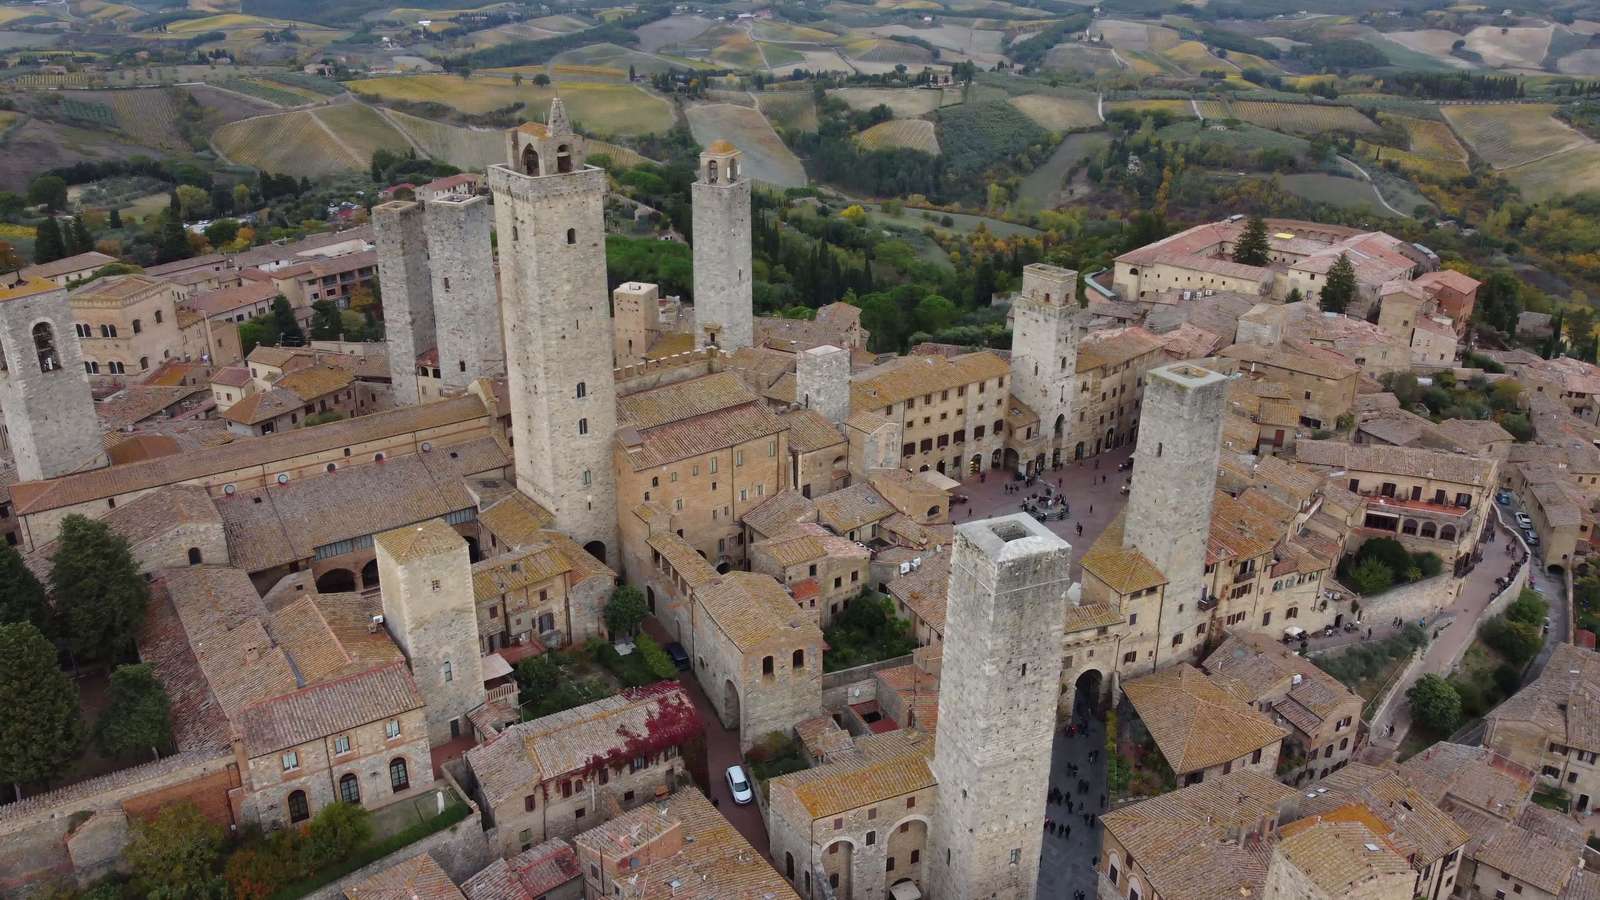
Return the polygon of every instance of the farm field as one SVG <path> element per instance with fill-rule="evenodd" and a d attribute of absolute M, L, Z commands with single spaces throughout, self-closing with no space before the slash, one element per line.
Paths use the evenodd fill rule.
<path fill-rule="evenodd" d="M 1394 160 L 1403 168 L 1415 174 L 1442 177 L 1458 177 L 1467 173 L 1469 154 L 1457 139 L 1447 123 L 1406 116 L 1384 115 L 1384 121 L 1397 123 L 1405 129 L 1410 140 L 1408 148 L 1403 151 L 1388 147 L 1362 146 L 1381 160 Z"/>
<path fill-rule="evenodd" d="M 553 59 L 550 74 L 557 80 L 581 80 L 581 76 L 562 71 L 562 67 L 589 66 L 605 68 L 616 74 L 606 76 L 620 80 L 624 79 L 630 66 L 642 77 L 684 67 L 648 53 L 643 53 L 611 43 L 589 45 L 560 54 Z M 522 72 L 527 77 L 532 77 L 533 72 Z"/>
<path fill-rule="evenodd" d="M 1190 101 L 1177 99 L 1139 99 L 1129 100 L 1106 101 L 1104 105 L 1106 113 L 1117 111 L 1154 112 L 1158 111 L 1165 112 L 1175 117 L 1190 118 L 1194 117 L 1194 109 Z M 1223 104 L 1212 101 L 1200 101 L 1203 113 L 1209 104 L 1214 104 L 1219 109 L 1224 109 Z M 1219 113 L 1217 117 L 1223 117 L 1224 113 Z"/>
<path fill-rule="evenodd" d="M 1422 54 L 1453 68 L 1471 68 L 1472 64 L 1466 60 L 1451 55 L 1451 49 L 1455 40 L 1461 40 L 1462 36 L 1444 29 L 1423 29 L 1421 30 L 1385 32 L 1383 38 L 1416 53 Z"/>
<path fill-rule="evenodd" d="M 975 29 L 968 25 L 944 24 L 936 27 L 914 28 L 903 25 L 880 26 L 869 29 L 870 33 L 883 37 L 899 35 L 920 38 L 944 50 L 954 52 L 981 64 L 991 65 L 1002 58 L 1001 47 L 1002 31 L 996 30 Z"/>
<path fill-rule="evenodd" d="M 1504 105 L 1451 105 L 1442 107 L 1441 111 L 1455 131 L 1468 146 L 1495 169 L 1504 169 L 1522 165 L 1562 151 L 1590 143 L 1586 137 L 1553 117 L 1555 106 L 1547 104 L 1508 104 Z"/>
<path fill-rule="evenodd" d="M 766 41 L 820 43 L 829 43 L 838 39 L 835 34 L 812 27 L 768 19 L 756 20 L 754 27 L 756 39 Z"/>
<path fill-rule="evenodd" d="M 1042 127 L 1054 131 L 1065 131 L 1098 126 L 1100 121 L 1096 108 L 1096 100 L 1091 97 L 1066 97 L 1034 94 L 1010 98 L 1009 102 Z"/>
<path fill-rule="evenodd" d="M 1076 164 L 1102 151 L 1110 143 L 1110 136 L 1104 132 L 1086 132 L 1066 136 L 1049 159 L 1022 179 L 1015 202 L 1022 210 L 1038 210 L 1052 208 L 1058 205 L 1057 193 L 1062 190 L 1066 173 Z"/>
<path fill-rule="evenodd" d="M 139 143 L 170 152 L 186 151 L 190 148 L 177 127 L 178 112 L 174 98 L 166 88 L 143 89 L 81 93 L 75 97 L 87 103 L 103 104 L 111 109 L 115 126 Z"/>
<path fill-rule="evenodd" d="M 1332 131 L 1368 132 L 1377 130 L 1375 124 L 1352 107 L 1258 101 L 1232 101 L 1226 104 L 1226 112 L 1220 117 L 1232 117 L 1272 130 L 1300 134 L 1320 134 Z M 1201 112 L 1209 118 L 1218 116 L 1214 108 L 1223 105 L 1201 102 Z"/>
<path fill-rule="evenodd" d="M 755 94 L 759 107 L 775 128 L 788 128 L 814 132 L 818 126 L 817 112 L 811 93 L 807 91 L 768 91 Z"/>
<path fill-rule="evenodd" d="M 1376 212 L 1384 211 L 1371 184 L 1352 178 L 1322 173 L 1297 173 L 1279 176 L 1280 182 L 1285 190 L 1310 201 L 1351 209 L 1366 207 Z"/>
<path fill-rule="evenodd" d="M 862 88 L 852 87 L 838 89 L 829 93 L 847 103 L 852 109 L 867 110 L 881 104 L 888 106 L 897 117 L 914 118 L 932 111 L 943 105 L 943 91 L 930 89 L 899 88 Z"/>
<path fill-rule="evenodd" d="M 1466 35 L 1466 49 L 1479 54 L 1487 65 L 1494 67 L 1517 68 L 1538 68 L 1549 51 L 1553 35 L 1553 26 L 1547 25 L 1540 27 L 1512 27 L 1506 28 L 1479 26 Z"/>
<path fill-rule="evenodd" d="M 1309 149 L 1309 142 L 1299 137 L 1268 130 L 1244 122 L 1236 126 L 1224 126 L 1217 124 L 1202 125 L 1198 120 L 1190 119 L 1185 121 L 1180 121 L 1161 129 L 1157 134 L 1164 139 L 1181 143 L 1212 144 L 1239 150 L 1254 150 L 1277 149 L 1297 154 L 1305 154 Z"/>
<path fill-rule="evenodd" d="M 1565 151 L 1502 172 L 1529 200 L 1542 201 L 1558 196 L 1600 189 L 1600 144 L 1586 143 Z"/>
<path fill-rule="evenodd" d="M 643 134 L 668 130 L 675 121 L 670 103 L 634 85 L 591 82 L 564 82 L 545 88 L 526 82 L 517 87 L 511 79 L 479 75 L 468 81 L 454 75 L 417 75 L 351 81 L 347 85 L 351 91 L 374 99 L 438 103 L 470 113 L 481 113 L 523 101 L 528 112 L 541 115 L 553 97 L 561 96 L 575 125 L 596 134 Z"/>
<path fill-rule="evenodd" d="M 797 51 L 802 59 L 788 67 L 775 65 L 771 68 L 775 74 L 785 74 L 795 68 L 802 68 L 815 72 L 835 72 L 850 73 L 853 69 L 836 50 L 829 48 L 824 49 L 810 49 Z M 894 65 L 887 63 L 859 62 L 853 67 L 869 74 L 877 71 L 892 70 Z"/>
<path fill-rule="evenodd" d="M 866 148 L 871 150 L 897 148 L 914 150 L 936 156 L 940 153 L 934 123 L 920 119 L 898 119 L 880 123 L 869 128 L 859 134 L 856 139 Z"/>
<path fill-rule="evenodd" d="M 401 134 L 375 111 L 360 104 L 351 103 L 311 110 L 297 110 L 235 122 L 218 129 L 211 138 L 220 152 L 233 162 L 270 172 L 306 175 L 322 175 L 365 169 L 369 164 L 372 152 L 380 147 L 404 151 L 409 145 Z"/>
<path fill-rule="evenodd" d="M 1212 70 L 1227 72 L 1237 71 L 1239 67 L 1228 61 L 1212 55 L 1201 42 L 1194 41 L 1184 41 L 1166 50 L 1163 55 L 1180 66 L 1191 74 L 1197 75 L 1205 71 Z"/>
<path fill-rule="evenodd" d="M 784 145 L 765 117 L 758 110 L 727 104 L 697 104 L 687 107 L 686 114 L 695 140 L 704 147 L 719 139 L 729 140 L 744 153 L 746 169 L 753 178 L 782 187 L 798 187 L 807 184 L 806 173 L 798 158 Z"/>
<path fill-rule="evenodd" d="M 1054 47 L 1046 55 L 1044 65 L 1048 68 L 1090 74 L 1118 71 L 1120 67 L 1110 49 L 1093 47 L 1074 41 L 1068 41 Z"/>
<path fill-rule="evenodd" d="M 310 112 L 335 134 L 339 142 L 364 166 L 369 163 L 374 152 L 380 148 L 403 152 L 410 148 L 403 135 L 378 111 L 363 104 L 351 102 L 322 107 Z"/>
<path fill-rule="evenodd" d="M 639 39 L 640 47 L 645 53 L 652 53 L 664 47 L 690 40 L 704 33 L 716 24 L 713 20 L 693 15 L 675 15 L 640 26 L 635 32 Z"/>
<path fill-rule="evenodd" d="M 1093 27 L 1094 31 L 1102 36 L 1107 43 L 1116 48 L 1138 51 L 1167 49 L 1178 44 L 1181 39 L 1177 31 L 1166 27 L 1122 20 L 1107 19 L 1097 22 Z"/>

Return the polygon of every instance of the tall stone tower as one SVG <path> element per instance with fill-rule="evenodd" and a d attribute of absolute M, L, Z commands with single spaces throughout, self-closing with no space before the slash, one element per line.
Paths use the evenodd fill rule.
<path fill-rule="evenodd" d="M 804 407 L 815 410 L 832 422 L 839 423 L 850 415 L 850 352 L 846 349 L 828 345 L 823 345 L 800 352 L 796 358 L 796 402 Z"/>
<path fill-rule="evenodd" d="M 1124 546 L 1138 549 L 1167 579 L 1161 622 L 1165 634 L 1157 636 L 1155 665 L 1161 664 L 1164 654 L 1171 655 L 1166 637 L 1188 630 L 1208 617 L 1200 605 L 1205 585 L 1204 570 L 1220 449 L 1220 437 L 1228 377 L 1186 362 L 1151 369 L 1146 375 L 1131 488 L 1125 515 Z M 1198 646 L 1194 641 L 1184 641 L 1185 650 Z"/>
<path fill-rule="evenodd" d="M 751 186 L 743 171 L 742 155 L 729 141 L 717 140 L 701 154 L 699 176 L 692 188 L 694 299 L 697 348 L 714 344 L 728 352 L 753 345 L 753 324 L 751 224 Z"/>
<path fill-rule="evenodd" d="M 30 482 L 107 464 L 66 290 L 45 279 L 23 279 L 14 273 L 0 276 L 0 405 L 20 480 Z"/>
<path fill-rule="evenodd" d="M 1039 415 L 1041 428 L 1057 448 L 1070 432 L 1077 349 L 1084 318 L 1075 298 L 1077 271 L 1036 262 L 1024 267 L 1022 293 L 1013 303 L 1014 322 L 1011 364 L 1011 392 Z"/>
<path fill-rule="evenodd" d="M 463 392 L 471 381 L 481 377 L 495 378 L 505 375 L 505 354 L 502 337 L 498 294 L 490 236 L 492 211 L 488 196 L 450 196 L 426 202 L 426 226 L 434 321 L 443 387 L 450 391 Z"/>
<path fill-rule="evenodd" d="M 425 700 L 430 745 L 436 746 L 469 732 L 468 712 L 485 702 L 476 608 L 468 550 L 464 539 L 440 518 L 419 525 L 407 526 L 379 534 L 374 539 L 380 582 L 385 627 L 410 662 L 413 678 Z"/>
<path fill-rule="evenodd" d="M 975 900 L 979 898 L 1034 899 L 1037 885 L 1058 686 L 1062 665 L 1061 645 L 1071 560 L 1071 546 L 1031 517 L 1017 514 L 958 525 L 951 561 L 947 631 L 963 638 L 945 644 L 939 701 L 939 733 L 931 769 L 938 783 L 938 813 L 932 825 L 930 882 L 935 900 Z"/>
<path fill-rule="evenodd" d="M 614 365 L 618 367 L 632 365 L 642 361 L 649 344 L 651 331 L 659 327 L 659 290 L 657 285 L 637 282 L 627 282 L 618 286 L 612 294 L 613 341 Z"/>
<path fill-rule="evenodd" d="M 507 132 L 508 164 L 489 167 L 488 178 L 494 195 L 502 284 L 502 318 L 506 347 L 517 486 L 555 514 L 557 526 L 603 561 L 615 559 L 617 516 L 611 449 L 616 424 L 612 329 L 607 309 L 603 206 L 607 182 L 604 170 L 584 164 L 585 141 L 573 132 L 560 99 L 553 100 L 547 124 L 527 123 Z"/>
<path fill-rule="evenodd" d="M 434 308 L 427 233 L 423 205 L 412 201 L 392 201 L 373 207 L 372 220 L 378 255 L 378 272 L 394 402 L 401 405 L 416 404 L 420 398 L 416 372 L 417 357 L 436 346 Z"/>

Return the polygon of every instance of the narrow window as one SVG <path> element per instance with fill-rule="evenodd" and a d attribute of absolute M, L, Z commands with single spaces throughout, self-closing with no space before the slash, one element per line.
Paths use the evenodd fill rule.
<path fill-rule="evenodd" d="M 567 244 L 572 245 L 576 243 L 576 230 L 570 227 L 566 232 L 566 240 Z"/>

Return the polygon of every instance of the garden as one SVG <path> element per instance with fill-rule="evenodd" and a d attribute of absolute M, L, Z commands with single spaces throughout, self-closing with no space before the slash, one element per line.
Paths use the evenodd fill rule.
<path fill-rule="evenodd" d="M 1381 691 L 1396 671 L 1405 665 L 1415 651 L 1426 645 L 1428 639 L 1425 629 L 1409 622 L 1396 634 L 1380 640 L 1357 643 L 1342 651 L 1312 658 L 1315 664 L 1348 688 L 1370 702 L 1377 699 Z"/>
<path fill-rule="evenodd" d="M 1361 595 L 1378 594 L 1396 585 L 1407 584 L 1440 574 L 1443 569 L 1443 560 L 1435 552 L 1410 552 L 1398 540 L 1391 538 L 1372 538 L 1363 543 L 1354 554 L 1347 554 L 1338 565 L 1337 578 Z"/>
<path fill-rule="evenodd" d="M 823 634 L 828 650 L 824 658 L 824 671 L 828 672 L 852 668 L 906 655 L 917 647 L 909 622 L 895 616 L 893 602 L 886 596 L 870 591 L 864 591 L 849 602 Z"/>
<path fill-rule="evenodd" d="M 524 721 L 529 721 L 612 696 L 626 688 L 642 686 L 676 678 L 678 673 L 671 659 L 657 641 L 637 630 L 647 614 L 644 597 L 637 588 L 625 585 L 615 589 L 603 613 L 609 633 L 620 638 L 632 635 L 631 647 L 596 638 L 579 647 L 527 657 L 517 663 L 514 671 L 519 688 L 519 703 Z"/>
<path fill-rule="evenodd" d="M 1160 751 L 1150 733 L 1137 716 L 1129 711 L 1127 725 L 1119 729 L 1119 710 L 1111 710 L 1107 712 L 1106 727 L 1107 779 L 1109 797 L 1119 800 L 1153 797 L 1175 790 L 1177 786 L 1176 775 Z"/>

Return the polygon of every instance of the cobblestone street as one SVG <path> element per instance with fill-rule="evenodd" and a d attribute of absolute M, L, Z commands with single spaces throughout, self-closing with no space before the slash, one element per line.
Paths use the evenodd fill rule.
<path fill-rule="evenodd" d="M 1083 814 L 1102 812 L 1101 798 L 1106 795 L 1104 746 L 1105 742 L 1104 723 L 1091 716 L 1080 703 L 1074 714 L 1075 734 L 1069 737 L 1063 727 L 1057 729 L 1052 752 L 1051 786 L 1067 794 L 1064 802 L 1047 804 L 1046 816 L 1059 827 L 1053 832 L 1046 830 L 1041 862 L 1038 896 L 1041 900 L 1074 900 L 1075 892 L 1082 889 L 1089 898 L 1095 897 L 1096 879 L 1093 862 L 1099 852 L 1100 838 L 1098 819 L 1086 825 Z M 1100 751 L 1093 765 L 1088 761 L 1092 751 Z M 1085 781 L 1085 791 L 1078 791 L 1080 778 Z"/>

